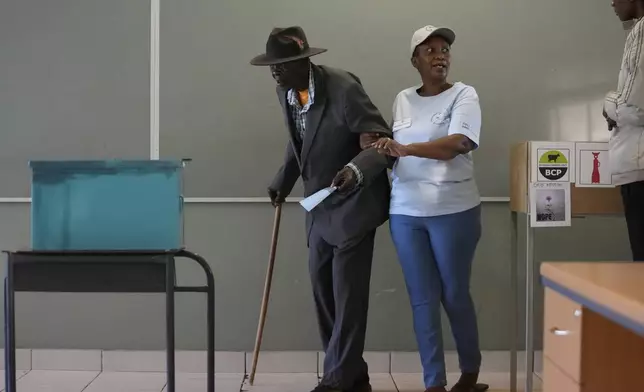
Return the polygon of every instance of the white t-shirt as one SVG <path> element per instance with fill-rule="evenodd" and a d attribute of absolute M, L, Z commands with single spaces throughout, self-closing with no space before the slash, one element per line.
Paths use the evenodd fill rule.
<path fill-rule="evenodd" d="M 446 161 L 415 157 L 404 157 L 398 159 L 393 169 L 393 178 L 390 214 L 426 217 L 457 213 L 473 208 L 480 204 L 480 196 L 474 179 L 473 160 L 471 152 Z M 449 89 L 435 96 L 423 97 L 417 93 L 418 86 L 407 89 L 399 93 L 395 100 L 393 108 L 393 129 L 394 139 L 402 144 L 426 142 L 455 134 L 463 134 L 473 141 L 478 148 L 481 123 L 481 113 L 478 96 L 474 88 L 459 82 Z"/>

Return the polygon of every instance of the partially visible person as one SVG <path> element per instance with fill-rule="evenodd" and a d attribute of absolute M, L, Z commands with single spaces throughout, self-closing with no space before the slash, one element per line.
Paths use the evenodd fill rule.
<path fill-rule="evenodd" d="M 292 190 L 298 178 L 302 178 L 306 197 L 333 184 L 338 190 L 306 215 L 306 237 L 309 250 L 309 268 L 320 334 L 325 354 L 323 377 L 315 392 L 371 392 L 367 365 L 363 358 L 367 321 L 371 268 L 376 229 L 388 219 L 388 212 L 390 188 L 386 172 L 388 159 L 373 148 L 361 149 L 365 146 L 364 139 L 370 133 L 391 135 L 390 128 L 366 93 L 358 77 L 346 71 L 311 63 L 310 58 L 327 50 L 309 47 L 304 31 L 300 27 L 274 28 L 268 39 L 265 53 L 254 58 L 250 64 L 270 67 L 271 73 L 277 84 L 277 93 L 289 138 L 285 151 L 284 162 L 267 191 L 274 206 L 281 204 Z"/>
<path fill-rule="evenodd" d="M 606 96 L 603 113 L 611 132 L 610 143 L 610 160 L 613 184 L 620 186 L 633 260 L 644 262 L 644 73 L 644 55 L 643 51 L 644 39 L 644 0 L 615 0 L 611 4 L 622 23 L 636 21 L 627 37 L 619 75 L 617 91 L 611 92 Z"/>
<path fill-rule="evenodd" d="M 472 150 L 478 147 L 481 124 L 481 113 L 478 96 L 474 88 L 463 83 L 451 83 L 447 80 L 451 62 L 451 48 L 456 36 L 451 29 L 427 26 L 415 32 L 411 42 L 411 63 L 420 75 L 423 84 L 402 91 L 397 95 L 393 108 L 393 139 L 381 138 L 372 145 L 381 152 L 397 159 L 393 167 L 393 185 L 390 210 L 390 229 L 404 275 L 413 311 L 413 321 L 424 374 L 426 392 L 444 392 L 447 384 L 441 324 L 441 303 L 446 311 L 456 343 L 462 375 L 450 391 L 461 392 L 484 391 L 488 385 L 477 383 L 481 363 L 476 314 L 470 291 L 470 281 L 473 258 L 481 233 L 481 217 L 480 196 L 474 179 Z"/>

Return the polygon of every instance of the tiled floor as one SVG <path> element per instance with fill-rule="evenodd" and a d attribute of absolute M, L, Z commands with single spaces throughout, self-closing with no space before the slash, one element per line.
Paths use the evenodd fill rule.
<path fill-rule="evenodd" d="M 57 371 L 34 370 L 18 373 L 18 392 L 166 392 L 165 374 L 153 372 L 111 372 L 79 371 Z M 216 392 L 292 392 L 309 392 L 317 382 L 317 374 L 273 374 L 257 374 L 254 386 L 248 385 L 242 374 L 216 374 Z M 374 392 L 423 392 L 422 377 L 418 374 L 375 374 L 371 376 Z M 177 377 L 177 392 L 205 392 L 206 374 L 179 373 Z M 498 373 L 482 374 L 482 381 L 489 383 L 492 388 L 489 392 L 500 392 L 509 390 L 507 374 Z M 0 391 L 4 391 L 4 371 L 0 371 L 1 384 Z M 454 382 L 458 375 L 449 376 L 450 383 Z"/>

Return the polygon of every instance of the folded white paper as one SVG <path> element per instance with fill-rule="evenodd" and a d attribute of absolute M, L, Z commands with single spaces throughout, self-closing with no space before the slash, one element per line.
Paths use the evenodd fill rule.
<path fill-rule="evenodd" d="M 310 212 L 317 206 L 334 192 L 338 189 L 335 187 L 329 187 L 323 189 L 304 199 L 300 203 L 304 209 Z"/>

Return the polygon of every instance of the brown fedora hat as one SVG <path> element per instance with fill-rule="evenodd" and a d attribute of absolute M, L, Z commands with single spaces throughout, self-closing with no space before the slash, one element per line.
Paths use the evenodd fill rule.
<path fill-rule="evenodd" d="M 260 66 L 267 66 L 284 63 L 314 56 L 326 52 L 326 49 L 309 47 L 306 36 L 302 28 L 298 26 L 284 28 L 274 28 L 270 34 L 266 44 L 266 53 L 257 56 L 250 61 L 251 65 Z"/>

